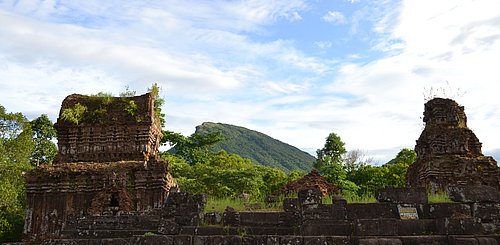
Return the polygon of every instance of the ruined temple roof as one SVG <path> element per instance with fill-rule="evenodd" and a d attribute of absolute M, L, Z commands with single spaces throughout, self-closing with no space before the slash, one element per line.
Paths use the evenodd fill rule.
<path fill-rule="evenodd" d="M 93 95 L 88 96 L 79 94 L 72 94 L 68 96 L 63 100 L 57 123 L 59 125 L 101 124 L 135 124 L 144 123 L 149 124 L 153 121 L 154 111 L 154 99 L 151 93 L 147 93 L 139 96 L 127 97 L 113 97 L 105 94 Z"/>
<path fill-rule="evenodd" d="M 442 127 L 446 127 L 467 128 L 467 119 L 466 115 L 464 111 L 464 107 L 459 105 L 458 103 L 451 99 L 443 98 L 434 98 L 425 104 L 424 116 L 423 120 L 426 124 L 426 126 L 434 127 L 435 126 Z"/>
<path fill-rule="evenodd" d="M 296 193 L 301 190 L 306 189 L 317 188 L 322 192 L 323 196 L 330 195 L 339 190 L 340 189 L 329 182 L 322 176 L 319 173 L 315 168 L 310 173 L 306 175 L 302 178 L 294 181 L 290 181 L 287 185 L 278 192 L 287 194 L 292 193 Z"/>

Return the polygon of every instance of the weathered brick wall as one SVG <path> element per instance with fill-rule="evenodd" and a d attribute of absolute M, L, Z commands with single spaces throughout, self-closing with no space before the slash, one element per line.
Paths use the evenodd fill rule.
<path fill-rule="evenodd" d="M 172 184 L 168 179 L 172 178 L 167 174 L 167 166 L 165 162 L 152 162 L 146 165 L 142 162 L 127 162 L 85 165 L 71 164 L 63 164 L 51 166 L 44 166 L 27 174 L 27 215 L 25 225 L 25 236 L 27 241 L 36 241 L 52 237 L 59 237 L 63 228 L 71 221 L 78 217 L 85 216 L 124 213 L 135 211 L 148 211 L 161 208 L 164 202 L 165 195 Z"/>

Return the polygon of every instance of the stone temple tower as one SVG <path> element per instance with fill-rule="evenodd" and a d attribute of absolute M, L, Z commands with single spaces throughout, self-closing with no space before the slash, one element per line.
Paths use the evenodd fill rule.
<path fill-rule="evenodd" d="M 491 157 L 483 155 L 481 151 L 481 144 L 475 134 L 467 126 L 467 118 L 464 111 L 464 107 L 459 105 L 451 99 L 436 98 L 429 101 L 425 104 L 424 119 L 425 127 L 416 143 L 415 150 L 417 154 L 417 161 L 410 166 L 407 175 L 407 185 L 410 187 L 424 187 L 433 192 L 445 190 L 448 186 L 469 185 L 485 185 L 494 187 L 500 190 L 500 169 L 497 165 L 497 162 Z"/>
<path fill-rule="evenodd" d="M 162 137 L 160 119 L 155 110 L 155 97 L 150 92 L 141 96 L 125 97 L 70 95 L 63 101 L 56 127 L 58 135 L 58 152 L 54 165 L 42 165 L 26 174 L 27 211 L 24 234 L 26 243 L 39 244 L 43 239 L 60 238 L 62 229 L 80 217 L 152 212 L 161 208 L 170 188 L 175 185 L 171 176 L 168 172 L 168 164 L 158 157 L 158 148 Z"/>

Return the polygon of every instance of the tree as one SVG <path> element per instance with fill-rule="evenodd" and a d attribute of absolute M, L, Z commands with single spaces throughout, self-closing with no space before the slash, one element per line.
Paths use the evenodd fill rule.
<path fill-rule="evenodd" d="M 0 242 L 14 241 L 20 240 L 24 223 L 25 205 L 25 182 L 22 174 L 32 168 L 29 160 L 34 148 L 33 133 L 28 120 L 20 113 L 7 113 L 4 107 L 0 105 Z"/>
<path fill-rule="evenodd" d="M 285 173 L 278 169 L 259 165 L 255 165 L 248 159 L 243 158 L 235 154 L 227 154 L 224 150 L 216 152 L 204 161 L 193 165 L 186 163 L 183 158 L 166 153 L 162 153 L 162 157 L 168 159 L 169 163 L 169 171 L 176 180 L 181 190 L 190 193 L 203 193 L 210 196 L 221 197 L 230 197 L 242 193 L 248 193 L 254 198 L 258 198 L 271 193 L 286 184 L 288 179 Z"/>
<path fill-rule="evenodd" d="M 164 144 L 168 143 L 169 145 L 173 147 L 173 153 L 184 158 L 187 163 L 192 165 L 201 162 L 206 162 L 210 158 L 212 153 L 209 149 L 209 147 L 214 145 L 223 140 L 220 136 L 220 132 L 212 132 L 201 135 L 202 134 L 193 134 L 188 137 L 183 136 L 182 134 L 170 131 L 163 131 L 163 135 L 162 142 Z"/>
<path fill-rule="evenodd" d="M 323 148 L 317 150 L 317 160 L 315 166 L 317 169 L 324 165 L 335 164 L 341 164 L 342 160 L 342 155 L 346 153 L 345 144 L 338 135 L 334 133 L 330 133 L 326 140 L 325 144 Z"/>
<path fill-rule="evenodd" d="M 416 153 L 414 150 L 406 148 L 404 148 L 399 152 L 394 160 L 394 163 L 401 163 L 409 165 L 416 161 Z"/>
<path fill-rule="evenodd" d="M 56 131 L 53 124 L 50 120 L 47 115 L 43 114 L 41 116 L 31 121 L 30 125 L 33 132 L 33 139 L 35 143 L 35 147 L 30 157 L 30 162 L 34 165 L 53 163 L 52 162 L 54 158 L 57 153 L 57 148 L 55 144 L 51 140 L 56 137 Z"/>

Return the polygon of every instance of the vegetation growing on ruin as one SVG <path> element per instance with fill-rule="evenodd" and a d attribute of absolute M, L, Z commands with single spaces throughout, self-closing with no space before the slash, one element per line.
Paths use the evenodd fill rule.
<path fill-rule="evenodd" d="M 82 122 L 101 123 L 106 123 L 109 119 L 109 111 L 111 106 L 117 106 L 126 112 L 126 114 L 134 118 L 137 122 L 141 122 L 143 119 L 138 114 L 138 106 L 133 97 L 136 93 L 135 91 L 131 91 L 127 86 L 125 91 L 120 93 L 118 97 L 114 97 L 113 93 L 99 92 L 99 93 L 87 96 L 84 103 L 77 103 L 71 107 L 64 109 L 61 114 L 61 118 L 65 121 L 70 122 L 77 125 Z M 161 111 L 161 107 L 165 101 L 159 96 L 160 89 L 155 82 L 148 90 L 152 95 L 155 101 L 154 108 L 154 112 L 163 127 L 165 122 L 164 117 L 166 116 Z M 118 120 L 115 118 L 111 118 L 111 120 Z"/>
<path fill-rule="evenodd" d="M 152 95 L 154 99 L 154 108 L 156 117 L 160 120 L 160 124 L 162 128 L 165 127 L 165 115 L 162 111 L 161 107 L 164 105 L 164 99 L 160 97 L 160 87 L 156 84 L 158 83 L 154 83 L 150 89 L 148 90 Z"/>
<path fill-rule="evenodd" d="M 78 103 L 71 107 L 72 108 L 67 108 L 62 111 L 61 115 L 61 119 L 73 123 L 77 125 L 82 121 L 84 114 L 87 110 L 87 107 L 82 105 Z"/>
<path fill-rule="evenodd" d="M 448 194 L 445 192 L 441 192 L 433 193 L 429 192 L 428 195 L 428 202 L 431 203 L 449 203 L 453 202 L 450 198 Z"/>

